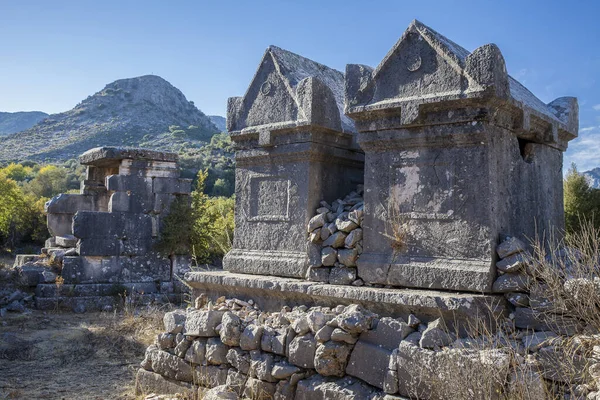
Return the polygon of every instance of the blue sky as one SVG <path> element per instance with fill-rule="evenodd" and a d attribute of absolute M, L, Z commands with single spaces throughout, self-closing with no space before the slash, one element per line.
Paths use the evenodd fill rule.
<path fill-rule="evenodd" d="M 553 0 L 451 1 L 283 1 L 186 1 L 182 0 L 144 1 L 60 1 L 0 0 L 0 111 L 40 110 L 50 113 L 66 111 L 113 80 L 148 74 L 160 75 L 177 87 L 205 113 L 225 115 L 226 97 L 243 95 L 266 47 L 272 43 L 343 71 L 347 62 L 376 66 L 412 20 L 416 18 L 471 51 L 485 43 L 496 43 L 504 54 L 509 72 L 545 102 L 567 95 L 578 97 L 580 106 L 580 137 L 571 143 L 565 159 L 565 166 L 575 161 L 581 171 L 600 165 L 600 2 L 591 0 L 566 2 Z"/>

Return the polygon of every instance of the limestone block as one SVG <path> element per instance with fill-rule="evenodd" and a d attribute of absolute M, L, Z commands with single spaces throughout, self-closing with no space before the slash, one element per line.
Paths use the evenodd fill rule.
<path fill-rule="evenodd" d="M 383 317 L 378 321 L 377 325 L 374 329 L 365 331 L 359 337 L 360 341 L 378 346 L 381 346 L 391 351 L 397 348 L 400 342 L 406 338 L 410 334 L 414 332 L 414 329 L 409 326 L 406 322 L 400 320 L 387 317 Z"/>
<path fill-rule="evenodd" d="M 338 260 L 339 262 L 347 267 L 355 267 L 358 256 L 358 250 L 354 248 L 352 249 L 342 249 L 338 250 Z"/>
<path fill-rule="evenodd" d="M 531 278 L 527 275 L 523 273 L 520 274 L 506 273 L 497 278 L 494 283 L 492 288 L 493 292 L 497 293 L 520 292 L 528 292 L 531 285 Z"/>
<path fill-rule="evenodd" d="M 274 400 L 284 400 L 291 399 L 295 398 L 296 385 L 292 385 L 289 381 L 284 380 L 277 383 L 276 391 L 274 395 Z"/>
<path fill-rule="evenodd" d="M 383 385 L 391 354 L 391 351 L 379 346 L 360 341 L 355 344 L 353 349 L 346 369 L 346 373 L 362 380 L 378 388 L 383 389 Z"/>
<path fill-rule="evenodd" d="M 301 369 L 296 366 L 283 362 L 274 365 L 271 374 L 275 379 L 281 380 L 290 378 L 292 375 L 301 371 Z"/>
<path fill-rule="evenodd" d="M 273 398 L 276 388 L 276 384 L 249 377 L 246 382 L 245 389 L 243 394 L 245 398 L 258 399 L 269 398 Z"/>
<path fill-rule="evenodd" d="M 309 378 L 300 380 L 297 386 L 295 400 L 338 400 L 346 399 L 350 400 L 371 399 L 376 395 L 377 391 L 373 388 L 363 383 L 356 379 L 346 377 L 336 380 L 329 379 L 316 374 Z"/>
<path fill-rule="evenodd" d="M 73 231 L 72 230 L 73 214 L 47 214 L 47 223 L 48 229 L 51 235 L 56 236 L 65 236 L 72 235 Z"/>
<path fill-rule="evenodd" d="M 330 274 L 330 268 L 326 267 L 314 267 L 310 266 L 307 271 L 307 275 L 306 279 L 310 281 L 328 283 Z"/>
<path fill-rule="evenodd" d="M 68 235 L 64 236 L 57 236 L 55 237 L 55 241 L 56 245 L 61 247 L 70 248 L 75 247 L 77 244 L 77 238 L 76 238 L 72 235 Z"/>
<path fill-rule="evenodd" d="M 226 356 L 227 356 L 230 347 L 226 345 L 221 342 L 220 338 L 216 337 L 211 337 L 207 339 L 206 346 L 206 350 L 205 357 L 209 364 L 216 365 L 226 364 L 227 362 Z"/>
<path fill-rule="evenodd" d="M 153 211 L 154 213 L 163 214 L 169 213 L 171 205 L 176 198 L 176 196 L 171 194 L 163 193 L 154 194 L 154 200 Z"/>
<path fill-rule="evenodd" d="M 169 161 L 147 160 L 123 159 L 120 164 L 118 171 L 119 175 L 152 178 L 162 177 L 163 178 L 178 178 L 180 173 L 176 162 Z"/>
<path fill-rule="evenodd" d="M 336 376 L 341 377 L 345 375 L 346 368 L 350 354 L 352 350 L 352 346 L 348 344 L 331 341 L 318 345 L 315 354 L 314 364 L 316 370 L 320 375 L 327 376 Z"/>
<path fill-rule="evenodd" d="M 192 344 L 192 339 L 188 337 L 185 337 L 175 346 L 174 351 L 175 355 L 176 355 L 181 358 L 185 358 L 186 354 L 188 350 Z"/>
<path fill-rule="evenodd" d="M 192 310 L 187 312 L 187 315 L 185 323 L 185 334 L 189 336 L 210 337 L 218 336 L 215 329 L 221 322 L 224 312 L 225 311 L 203 310 Z"/>
<path fill-rule="evenodd" d="M 209 365 L 207 366 L 195 366 L 194 373 L 195 383 L 201 386 L 211 388 L 221 385 L 225 385 L 227 380 L 228 368 L 217 366 Z"/>
<path fill-rule="evenodd" d="M 288 355 L 289 362 L 302 368 L 314 368 L 314 358 L 316 350 L 316 341 L 313 334 L 310 333 L 305 335 L 295 337 L 289 344 Z"/>
<path fill-rule="evenodd" d="M 273 377 L 271 373 L 274 365 L 274 355 L 267 353 L 262 353 L 258 350 L 254 350 L 250 352 L 250 363 L 249 376 L 268 382 L 275 382 L 278 380 Z"/>
<path fill-rule="evenodd" d="M 222 327 L 219 333 L 222 342 L 229 346 L 240 346 L 241 328 L 241 321 L 238 316 L 231 312 L 227 312 L 223 315 L 222 322 Z"/>
<path fill-rule="evenodd" d="M 501 259 L 503 259 L 514 254 L 520 253 L 526 251 L 527 247 L 522 241 L 515 237 L 509 237 L 497 246 L 496 251 Z"/>
<path fill-rule="evenodd" d="M 346 267 L 335 267 L 331 269 L 329 277 L 329 283 L 333 285 L 349 285 L 355 280 L 357 276 L 357 272 L 356 268 Z"/>
<path fill-rule="evenodd" d="M 153 179 L 153 193 L 170 194 L 188 194 L 191 192 L 191 188 L 192 180 L 188 179 L 178 178 L 179 179 L 157 177 Z"/>
<path fill-rule="evenodd" d="M 263 331 L 264 329 L 262 325 L 257 325 L 251 324 L 246 327 L 242 334 L 240 338 L 240 346 L 242 350 L 255 350 L 260 347 Z"/>
<path fill-rule="evenodd" d="M 233 348 L 229 349 L 226 358 L 229 364 L 230 364 L 237 370 L 242 373 L 247 375 L 249 371 L 250 365 L 250 357 L 248 352 L 243 351 L 239 348 Z"/>
<path fill-rule="evenodd" d="M 105 146 L 91 149 L 79 156 L 79 162 L 84 165 L 88 165 L 98 167 L 103 167 L 107 165 L 118 165 L 120 162 L 136 160 L 157 161 L 171 163 L 176 163 L 178 157 L 176 153 L 172 153 L 147 149 L 135 148 L 115 147 Z"/>
<path fill-rule="evenodd" d="M 131 200 L 130 193 L 122 191 L 118 191 L 120 192 L 115 192 L 111 194 L 110 199 L 108 205 L 108 212 L 131 212 Z"/>
<path fill-rule="evenodd" d="M 151 352 L 146 355 L 149 358 L 151 365 L 153 371 L 162 375 L 167 378 L 185 382 L 193 382 L 193 371 L 191 366 L 182 359 L 176 356 L 161 350 L 157 350 Z"/>
<path fill-rule="evenodd" d="M 229 390 L 234 392 L 239 397 L 243 392 L 247 378 L 247 375 L 240 372 L 233 368 L 230 368 L 227 375 L 226 386 Z M 238 397 L 234 398 L 237 399 Z"/>
<path fill-rule="evenodd" d="M 514 320 L 516 328 L 525 329 L 532 329 L 538 331 L 551 331 L 557 334 L 571 336 L 583 330 L 583 326 L 580 321 L 570 317 L 557 314 L 551 315 L 536 312 L 530 308 L 524 307 L 515 307 Z"/>
<path fill-rule="evenodd" d="M 180 393 L 192 397 L 195 391 L 194 387 L 191 384 L 168 379 L 157 373 L 145 370 L 146 369 L 139 369 L 136 374 L 135 391 L 136 395 L 140 396 L 144 396 L 151 393 L 160 394 L 165 394 Z"/>
<path fill-rule="evenodd" d="M 403 340 L 399 346 L 397 363 L 399 394 L 403 396 L 436 400 L 446 399 L 449 392 L 457 398 L 490 399 L 498 399 L 502 391 L 503 382 L 507 379 L 510 365 L 510 356 L 498 350 L 473 350 L 455 349 L 436 352 L 420 348 Z"/>
<path fill-rule="evenodd" d="M 60 194 L 45 203 L 45 211 L 49 214 L 74 214 L 78 211 L 95 211 L 95 204 L 93 196 L 77 194 Z"/>
<path fill-rule="evenodd" d="M 226 383 L 225 385 L 220 385 L 212 388 L 202 393 L 202 389 L 199 389 L 197 398 L 201 398 L 203 400 L 238 400 L 239 398 L 238 393 L 232 392 L 232 388 Z M 229 373 L 228 376 L 229 379 Z"/>
<path fill-rule="evenodd" d="M 80 240 L 77 244 L 77 253 L 81 256 L 119 256 L 121 253 L 121 241 L 116 238 L 109 239 L 107 238 L 88 238 Z"/>
<path fill-rule="evenodd" d="M 202 364 L 206 358 L 206 349 L 207 339 L 203 338 L 199 338 L 194 340 L 191 345 L 188 349 L 184 357 L 187 362 L 194 364 Z"/>

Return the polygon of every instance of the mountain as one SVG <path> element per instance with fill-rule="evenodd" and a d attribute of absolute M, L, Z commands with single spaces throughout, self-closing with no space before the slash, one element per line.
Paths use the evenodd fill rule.
<path fill-rule="evenodd" d="M 591 187 L 598 189 L 600 189 L 600 167 L 598 167 L 591 170 L 583 172 L 583 174 L 587 179 Z"/>
<path fill-rule="evenodd" d="M 225 132 L 227 130 L 226 127 L 226 121 L 225 117 L 212 115 L 209 117 L 211 121 L 221 132 Z"/>
<path fill-rule="evenodd" d="M 127 79 L 121 79 L 109 84 L 105 88 L 84 100 L 71 110 L 49 116 L 29 129 L 0 138 L 0 161 L 17 161 L 28 160 L 53 162 L 71 159 L 91 148 L 105 145 L 143 147 L 180 152 L 184 148 L 195 147 L 199 148 L 210 141 L 211 137 L 220 131 L 181 91 L 159 76 L 148 75 Z"/>
<path fill-rule="evenodd" d="M 0 136 L 3 136 L 22 131 L 30 128 L 48 116 L 48 114 L 37 111 L 30 112 L 15 112 L 11 113 L 7 112 L 0 112 Z"/>

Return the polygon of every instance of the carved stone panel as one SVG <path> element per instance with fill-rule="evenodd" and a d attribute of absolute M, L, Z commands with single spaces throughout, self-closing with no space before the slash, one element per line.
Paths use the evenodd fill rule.
<path fill-rule="evenodd" d="M 278 177 L 251 177 L 250 182 L 249 214 L 247 218 L 251 221 L 288 221 L 289 217 L 290 187 L 291 183 L 289 179 Z"/>

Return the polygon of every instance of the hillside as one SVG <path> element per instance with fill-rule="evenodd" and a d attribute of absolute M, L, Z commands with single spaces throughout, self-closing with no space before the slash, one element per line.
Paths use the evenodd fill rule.
<path fill-rule="evenodd" d="M 583 172 L 583 174 L 587 179 L 590 184 L 591 187 L 598 189 L 600 189 L 600 167 L 598 167 L 591 170 Z"/>
<path fill-rule="evenodd" d="M 226 120 L 225 118 L 221 116 L 211 115 L 209 117 L 211 121 L 221 132 L 225 132 L 226 130 Z"/>
<path fill-rule="evenodd" d="M 61 113 L 51 115 L 27 130 L 10 135 L 0 139 L 0 162 L 30 160 L 46 162 L 64 161 L 75 157 L 90 148 L 104 145 L 119 146 L 139 146 L 181 152 L 183 148 L 200 147 L 211 140 L 211 136 L 220 131 L 207 116 L 186 99 L 182 92 L 161 77 L 150 75 L 133 78 L 118 80 L 105 86 L 105 88 L 84 100 L 71 110 Z"/>
<path fill-rule="evenodd" d="M 31 112 L 0 112 L 0 136 L 8 135 L 25 130 L 30 128 L 48 116 L 48 114 L 37 111 L 33 111 Z"/>

